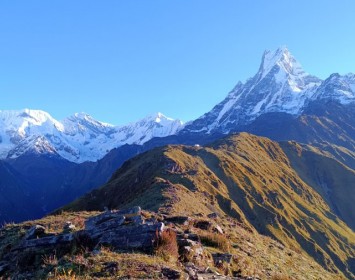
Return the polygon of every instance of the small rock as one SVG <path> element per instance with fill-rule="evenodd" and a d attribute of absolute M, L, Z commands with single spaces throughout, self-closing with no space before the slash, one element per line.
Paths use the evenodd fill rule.
<path fill-rule="evenodd" d="M 207 230 L 212 229 L 210 228 L 214 225 L 209 221 L 205 220 L 199 220 L 201 221 L 196 221 L 194 225 L 194 227 L 199 228 L 203 230 Z"/>
<path fill-rule="evenodd" d="M 74 224 L 71 223 L 73 222 L 67 221 L 64 226 L 63 229 L 63 233 L 69 233 L 75 231 L 76 228 Z"/>
<path fill-rule="evenodd" d="M 209 214 L 208 213 L 207 217 L 212 219 L 216 219 L 218 216 L 218 214 L 214 212 Z"/>
<path fill-rule="evenodd" d="M 177 270 L 166 267 L 164 267 L 163 269 L 162 267 L 162 272 L 163 276 L 167 277 L 169 279 L 180 279 L 181 277 L 181 272 Z"/>
<path fill-rule="evenodd" d="M 186 216 L 175 216 L 171 217 L 167 217 L 166 216 L 165 221 L 170 222 L 177 224 L 184 225 L 188 225 L 189 223 L 192 219 L 190 217 Z"/>
<path fill-rule="evenodd" d="M 212 257 L 215 264 L 217 264 L 221 262 L 225 262 L 229 264 L 231 261 L 233 256 L 232 254 L 224 253 L 225 254 L 219 253 L 216 253 L 212 254 Z"/>
<path fill-rule="evenodd" d="M 178 239 L 177 241 L 178 245 L 182 247 L 184 246 L 188 246 L 192 247 L 197 245 L 197 242 L 192 240 L 183 238 L 184 239 Z"/>
<path fill-rule="evenodd" d="M 36 225 L 32 227 L 31 227 L 26 234 L 25 237 L 26 240 L 34 239 L 43 237 L 45 235 L 46 231 L 45 227 L 44 227 L 41 225 Z"/>

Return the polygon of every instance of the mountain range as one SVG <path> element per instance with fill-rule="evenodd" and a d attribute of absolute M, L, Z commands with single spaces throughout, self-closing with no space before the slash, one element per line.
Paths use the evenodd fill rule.
<path fill-rule="evenodd" d="M 44 111 L 24 109 L 19 111 L 0 111 L 0 158 L 4 159 L 8 158 L 13 159 L 25 154 L 46 154 L 63 158 L 76 163 L 81 163 L 87 161 L 95 161 L 103 157 L 112 149 L 127 144 L 142 144 L 154 137 L 162 137 L 177 133 L 184 126 L 181 121 L 169 118 L 160 113 L 150 115 L 145 118 L 133 123 L 123 126 L 115 126 L 95 120 L 87 114 L 83 113 L 77 113 L 67 118 L 60 122 L 56 120 Z"/>
<path fill-rule="evenodd" d="M 116 214 L 108 210 L 141 206 L 150 212 L 131 218 L 144 228 L 155 222 L 167 222 L 168 227 L 182 236 L 194 238 L 193 244 L 203 244 L 206 249 L 213 243 L 212 255 L 243 251 L 253 261 L 271 269 L 265 262 L 272 263 L 272 271 L 283 265 L 282 271 L 292 278 L 275 278 L 260 266 L 257 270 L 268 279 L 308 279 L 309 275 L 324 275 L 324 279 L 355 279 L 355 74 L 340 75 L 336 73 L 324 80 L 306 73 L 287 48 L 282 47 L 273 52 L 265 51 L 258 72 L 244 83 L 239 82 L 226 98 L 204 115 L 185 124 L 158 113 L 124 126 L 116 126 L 98 121 L 83 112 L 59 121 L 40 110 L 0 111 L 0 222 L 20 221 L 43 217 L 49 213 L 55 214 L 43 218 L 48 229 L 58 229 L 58 221 L 72 217 L 81 228 L 89 224 L 81 219 L 105 210 L 103 216 Z M 6 263 L 0 262 L 0 273 L 9 273 L 11 255 L 16 260 L 36 259 L 32 253 L 43 254 L 41 246 L 26 251 L 24 255 L 14 249 L 27 226 L 37 221 L 2 227 L 0 238 L 0 256 L 7 256 Z M 192 228 L 207 229 L 218 220 L 221 224 L 209 236 L 207 244 L 205 233 Z M 282 261 L 291 261 L 293 255 L 307 263 L 307 273 L 296 265 Z M 31 243 L 67 236 L 63 233 L 52 233 Z M 116 220 L 103 220 L 111 230 L 116 226 Z M 61 263 L 78 256 L 59 255 Z M 181 249 L 176 252 L 182 265 L 186 266 Z M 226 270 L 226 275 L 242 274 L 240 269 L 233 272 Z M 29 265 L 33 273 L 41 267 L 47 267 L 48 262 L 34 269 Z M 259 252 L 255 258 L 250 252 L 251 248 Z M 277 246 L 277 250 L 271 254 L 268 250 Z M 87 251 L 87 255 L 91 257 L 97 253 Z M 50 243 L 55 252 L 58 244 Z M 18 269 L 14 265 L 12 269 L 15 274 Z M 242 269 L 251 267 L 249 262 Z M 221 247 L 220 240 L 226 245 Z"/>
<path fill-rule="evenodd" d="M 127 160 L 138 154 L 156 147 L 171 144 L 203 145 L 232 133 L 247 132 L 277 141 L 293 140 L 308 145 L 326 157 L 331 158 L 353 170 L 355 166 L 355 74 L 344 75 L 332 74 L 329 78 L 322 80 L 305 72 L 286 47 L 282 47 L 273 52 L 265 51 L 257 74 L 243 83 L 239 82 L 223 101 L 199 118 L 184 124 L 180 121 L 169 118 L 160 113 L 151 115 L 139 121 L 123 126 L 116 126 L 95 120 L 87 114 L 79 113 L 58 122 L 46 112 L 36 110 L 0 111 L 0 151 L 2 179 L 0 183 L 0 221 L 17 221 L 41 216 L 65 204 L 108 181 L 114 171 Z"/>

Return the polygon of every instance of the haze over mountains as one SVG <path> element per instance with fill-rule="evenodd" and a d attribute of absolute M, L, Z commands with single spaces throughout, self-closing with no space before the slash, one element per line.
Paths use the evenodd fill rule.
<path fill-rule="evenodd" d="M 0 148 L 2 176 L 0 198 L 0 220 L 21 220 L 41 216 L 69 202 L 88 191 L 105 183 L 116 169 L 126 160 L 140 153 L 155 147 L 170 144 L 204 144 L 230 133 L 245 131 L 279 141 L 293 140 L 319 148 L 323 157 L 335 159 L 352 170 L 355 165 L 355 74 L 343 75 L 333 74 L 324 81 L 305 72 L 287 48 L 283 47 L 273 52 L 265 51 L 258 73 L 244 83 L 239 82 L 226 98 L 203 116 L 184 125 L 181 121 L 171 119 L 159 113 L 134 123 L 118 127 L 95 120 L 87 114 L 80 113 L 58 122 L 46 112 L 34 110 L 8 111 L 0 111 Z"/>

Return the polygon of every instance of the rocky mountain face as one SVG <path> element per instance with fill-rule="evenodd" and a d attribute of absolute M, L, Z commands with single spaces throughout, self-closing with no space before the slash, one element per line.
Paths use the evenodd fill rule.
<path fill-rule="evenodd" d="M 260 116 L 270 113 L 285 113 L 296 118 L 306 112 L 312 102 L 322 103 L 330 101 L 345 105 L 354 104 L 355 100 L 355 75 L 353 74 L 342 76 L 338 74 L 333 74 L 327 79 L 323 81 L 316 77 L 308 74 L 303 70 L 301 66 L 288 50 L 284 47 L 278 49 L 274 52 L 266 51 L 263 56 L 259 70 L 255 76 L 247 80 L 245 83 L 239 82 L 223 101 L 215 106 L 211 111 L 185 126 L 184 132 L 196 132 L 213 133 L 217 132 L 227 134 L 250 124 Z"/>
<path fill-rule="evenodd" d="M 110 209 L 140 205 L 146 209 L 169 215 L 197 215 L 201 217 L 213 212 L 222 217 L 230 217 L 237 220 L 240 224 L 261 234 L 270 236 L 289 247 L 306 253 L 329 271 L 342 273 L 351 280 L 355 274 L 354 257 L 355 251 L 355 232 L 348 226 L 354 226 L 350 222 L 353 218 L 350 213 L 354 213 L 353 197 L 349 195 L 346 199 L 344 194 L 353 193 L 351 182 L 355 182 L 355 172 L 344 165 L 310 147 L 303 147 L 293 142 L 279 144 L 266 138 L 254 136 L 246 133 L 242 133 L 212 142 L 214 143 L 203 146 L 186 146 L 176 145 L 153 149 L 125 162 L 114 174 L 108 183 L 77 200 L 62 209 L 66 211 L 95 210 Z M 312 170 L 305 169 L 308 164 L 314 165 Z M 343 177 L 343 181 L 336 182 L 338 177 Z"/>
<path fill-rule="evenodd" d="M 72 162 L 79 163 L 87 161 L 96 161 L 102 158 L 111 150 L 125 144 L 142 144 L 155 137 L 163 137 L 175 134 L 181 129 L 183 125 L 181 121 L 169 118 L 160 113 L 154 114 L 136 122 L 123 126 L 115 126 L 95 120 L 90 116 L 83 113 L 79 113 L 67 118 L 60 122 L 56 120 L 47 113 L 42 111 L 25 109 L 21 111 L 0 111 L 0 159 L 14 159 L 26 154 L 31 155 L 35 155 L 44 154 L 52 156 L 61 157 Z"/>

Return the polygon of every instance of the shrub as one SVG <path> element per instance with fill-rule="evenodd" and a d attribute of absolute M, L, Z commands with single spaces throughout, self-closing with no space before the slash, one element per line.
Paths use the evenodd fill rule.
<path fill-rule="evenodd" d="M 176 237 L 176 232 L 171 229 L 167 229 L 162 232 L 158 238 L 155 253 L 156 255 L 161 257 L 166 261 L 171 261 L 169 260 L 175 261 L 177 260 L 179 255 L 178 252 L 178 247 Z"/>

